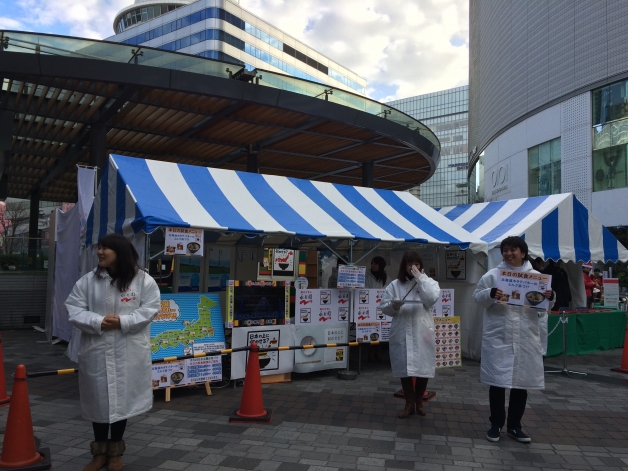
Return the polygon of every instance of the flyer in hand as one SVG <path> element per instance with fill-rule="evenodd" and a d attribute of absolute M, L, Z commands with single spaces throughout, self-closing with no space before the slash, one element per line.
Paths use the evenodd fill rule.
<path fill-rule="evenodd" d="M 551 275 L 546 275 L 542 274 L 509 270 L 500 270 L 496 288 L 500 289 L 504 294 L 500 297 L 496 296 L 495 302 L 547 310 L 549 307 L 549 301 L 542 295 L 546 290 L 551 289 Z"/>

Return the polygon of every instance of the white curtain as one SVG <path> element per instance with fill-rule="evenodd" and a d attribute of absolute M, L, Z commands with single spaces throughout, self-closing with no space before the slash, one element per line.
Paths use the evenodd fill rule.
<path fill-rule="evenodd" d="M 78 203 L 68 211 L 64 212 L 58 209 L 56 215 L 57 220 L 55 241 L 56 245 L 54 273 L 53 309 L 52 315 L 53 319 L 52 328 L 53 335 L 66 341 L 70 341 L 72 329 L 64 303 L 80 275 L 80 266 L 79 255 L 80 239 L 85 227 L 87 218 L 93 202 L 95 189 L 96 169 L 79 167 L 77 176 L 78 192 Z"/>

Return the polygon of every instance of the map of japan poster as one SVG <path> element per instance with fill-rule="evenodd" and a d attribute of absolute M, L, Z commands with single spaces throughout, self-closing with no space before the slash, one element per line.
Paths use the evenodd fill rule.
<path fill-rule="evenodd" d="M 184 293 L 182 294 L 162 294 L 161 307 L 159 312 L 151 324 L 150 348 L 153 360 L 167 357 L 187 355 L 225 349 L 225 339 L 219 295 L 212 293 Z"/>

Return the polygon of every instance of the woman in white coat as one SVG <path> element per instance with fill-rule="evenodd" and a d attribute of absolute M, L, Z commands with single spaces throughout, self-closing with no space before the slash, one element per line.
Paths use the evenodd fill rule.
<path fill-rule="evenodd" d="M 393 318 L 390 333 L 389 348 L 393 377 L 400 377 L 406 403 L 405 408 L 397 417 L 404 418 L 415 413 L 425 417 L 422 400 L 429 378 L 435 377 L 435 344 L 434 323 L 431 308 L 440 297 L 440 288 L 437 282 L 424 274 L 422 258 L 414 251 L 406 251 L 401 261 L 397 277 L 387 286 L 381 307 L 383 313 Z M 415 388 L 411 379 L 415 378 Z"/>
<path fill-rule="evenodd" d="M 489 386 L 490 418 L 491 426 L 487 434 L 487 440 L 494 442 L 499 441 L 501 430 L 506 422 L 505 403 L 505 388 L 511 388 L 507 421 L 507 434 L 522 443 L 529 443 L 532 439 L 522 432 L 521 419 L 524 413 L 527 399 L 527 389 L 544 389 L 544 377 L 543 356 L 546 350 L 547 340 L 547 312 L 527 307 L 505 304 L 495 304 L 495 298 L 500 299 L 504 293 L 496 287 L 499 276 L 499 271 L 504 269 L 532 273 L 540 273 L 533 269 L 528 257 L 528 246 L 521 237 L 512 236 L 504 239 L 500 246 L 503 261 L 498 267 L 490 270 L 481 278 L 474 293 L 474 301 L 484 307 L 480 381 Z M 546 290 L 542 295 L 550 301 L 550 309 L 553 304 L 554 294 L 552 290 Z"/>
<path fill-rule="evenodd" d="M 147 412 L 152 406 L 151 362 L 150 349 L 150 323 L 160 308 L 159 290 L 154 280 L 137 265 L 138 255 L 129 240 L 119 234 L 108 234 L 98 241 L 98 268 L 78 280 L 66 302 L 70 322 L 81 330 L 80 352 L 78 356 L 80 401 L 83 417 L 93 423 L 95 440 L 89 446 L 94 459 L 83 469 L 87 471 L 96 471 L 107 465 L 109 471 L 123 470 L 122 456 L 125 449 L 123 435 L 128 418 Z M 107 441 L 110 427 L 112 440 Z"/>

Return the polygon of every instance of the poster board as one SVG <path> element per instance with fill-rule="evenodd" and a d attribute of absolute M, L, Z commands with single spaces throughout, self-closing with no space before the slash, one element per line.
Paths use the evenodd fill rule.
<path fill-rule="evenodd" d="M 462 365 L 461 356 L 461 348 L 460 317 L 434 317 L 435 331 L 436 368 L 445 368 L 458 367 Z"/>
<path fill-rule="evenodd" d="M 248 327 L 260 325 L 279 325 L 289 323 L 290 315 L 290 281 L 279 282 L 275 281 L 249 281 L 230 280 L 227 282 L 226 297 L 227 306 L 226 310 L 227 316 L 225 328 Z"/>
<path fill-rule="evenodd" d="M 604 307 L 612 307 L 617 309 L 619 302 L 619 279 L 615 278 L 603 278 L 604 300 Z"/>
<path fill-rule="evenodd" d="M 350 316 L 349 309 L 349 300 L 351 293 L 351 289 L 297 289 L 295 299 L 295 325 L 310 325 L 322 323 L 347 322 Z"/>
<path fill-rule="evenodd" d="M 423 262 L 423 269 L 425 274 L 431 278 L 436 279 L 437 274 L 438 270 L 438 263 L 437 254 L 434 249 L 421 249 L 417 251 L 420 256 Z"/>
<path fill-rule="evenodd" d="M 446 280 L 457 280 L 461 281 L 466 280 L 466 252 L 463 250 L 445 250 L 446 272 Z"/>
<path fill-rule="evenodd" d="M 454 289 L 441 289 L 439 298 L 436 303 L 432 307 L 432 315 L 440 317 L 451 317 L 455 316 L 454 309 Z"/>
<path fill-rule="evenodd" d="M 203 256 L 204 232 L 202 229 L 171 227 L 165 227 L 165 243 L 164 254 L 169 255 Z"/>
<path fill-rule="evenodd" d="M 168 357 L 220 350 L 225 348 L 225 339 L 219 295 L 208 293 L 184 293 L 182 294 L 162 294 L 160 310 L 151 325 L 150 341 L 151 359 L 160 359 Z M 221 380 L 222 376 L 221 355 L 152 365 L 152 372 L 153 387 L 158 388 L 183 385 L 195 382 Z"/>
<path fill-rule="evenodd" d="M 254 327 L 243 327 L 232 330 L 232 349 L 249 346 L 252 341 L 256 342 L 259 348 L 265 348 L 294 345 L 294 325 L 270 325 Z M 287 373 L 292 372 L 294 364 L 294 350 L 286 350 L 263 353 L 259 353 L 260 371 L 261 376 Z M 246 366 L 248 359 L 248 351 L 231 353 L 231 380 L 245 378 Z"/>
<path fill-rule="evenodd" d="M 338 271 L 337 288 L 364 288 L 366 278 L 366 266 L 360 266 L 338 265 Z"/>
<path fill-rule="evenodd" d="M 346 354 L 347 347 L 331 347 L 318 349 L 298 350 L 294 350 L 294 371 L 300 373 L 325 370 L 329 369 L 346 368 Z M 305 345 L 343 343 L 348 342 L 348 322 L 332 322 L 321 324 L 304 324 L 295 326 L 294 341 L 294 345 Z"/>
<path fill-rule="evenodd" d="M 544 297 L 542 293 L 551 288 L 551 275 L 511 270 L 500 270 L 496 285 L 498 289 L 502 290 L 503 294 L 500 299 L 495 299 L 495 303 L 502 303 L 545 310 L 549 310 L 549 301 Z"/>

